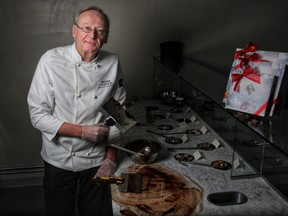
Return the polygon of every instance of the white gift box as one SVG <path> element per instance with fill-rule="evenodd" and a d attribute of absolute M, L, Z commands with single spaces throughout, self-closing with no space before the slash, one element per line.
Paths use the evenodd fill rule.
<path fill-rule="evenodd" d="M 272 117 L 281 85 L 284 75 L 286 66 L 288 63 L 288 53 L 265 51 L 253 51 L 243 52 L 247 47 L 244 49 L 236 49 L 235 56 L 229 76 L 223 101 L 226 108 L 243 112 L 259 116 L 264 116 L 268 115 Z"/>

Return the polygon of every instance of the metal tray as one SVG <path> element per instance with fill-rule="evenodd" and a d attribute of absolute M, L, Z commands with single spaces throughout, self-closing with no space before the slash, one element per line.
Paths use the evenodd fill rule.
<path fill-rule="evenodd" d="M 229 192 L 224 192 L 214 193 L 208 194 L 207 199 L 209 202 L 215 205 L 221 206 L 234 205 L 243 204 L 247 202 L 248 200 L 247 196 L 240 192 L 234 191 L 227 191 Z"/>

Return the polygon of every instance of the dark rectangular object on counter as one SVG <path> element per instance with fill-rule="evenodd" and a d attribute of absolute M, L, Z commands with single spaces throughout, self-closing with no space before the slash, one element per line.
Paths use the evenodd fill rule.
<path fill-rule="evenodd" d="M 124 183 L 120 185 L 119 184 L 119 189 L 121 192 L 125 192 L 140 193 L 142 192 L 142 174 L 140 173 L 122 173 L 121 176 L 124 180 Z"/>
<path fill-rule="evenodd" d="M 229 191 L 225 192 L 221 192 L 208 194 L 207 199 L 209 202 L 215 205 L 222 206 L 234 205 L 243 204 L 247 202 L 248 200 L 247 196 L 240 192 L 236 191 Z"/>
<path fill-rule="evenodd" d="M 182 55 L 183 49 L 183 44 L 177 41 L 169 41 L 167 42 L 160 43 L 160 59 L 163 64 L 173 71 L 177 73 L 178 73 L 181 67 L 182 67 L 183 53 Z"/>

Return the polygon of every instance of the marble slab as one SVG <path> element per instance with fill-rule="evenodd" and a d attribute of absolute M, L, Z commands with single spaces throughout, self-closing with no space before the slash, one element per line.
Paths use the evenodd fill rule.
<path fill-rule="evenodd" d="M 152 163 L 165 165 L 187 176 L 202 187 L 204 191 L 203 201 L 204 205 L 203 211 L 199 215 L 207 216 L 210 215 L 229 216 L 233 215 L 257 216 L 288 215 L 288 202 L 266 181 L 261 177 L 242 179 L 231 179 L 231 170 L 219 170 L 212 167 L 202 166 L 187 162 L 188 166 L 184 166 L 174 159 L 174 154 L 185 152 L 193 155 L 196 151 L 200 151 L 202 156 L 197 162 L 208 164 L 215 160 L 224 160 L 233 163 L 232 148 L 214 132 L 212 128 L 203 121 L 188 107 L 184 106 L 181 113 L 170 113 L 173 107 L 165 105 L 160 101 L 152 100 L 139 102 L 133 101 L 127 103 L 127 109 L 136 119 L 141 125 L 136 125 L 123 134 L 123 145 L 137 139 L 150 139 L 155 140 L 161 143 L 163 148 L 155 162 Z M 197 136 L 192 136 L 184 143 L 177 145 L 167 144 L 163 137 L 147 132 L 147 130 L 152 130 L 156 132 L 163 133 L 157 126 L 166 124 L 174 127 L 172 131 L 184 131 L 188 129 L 200 129 L 204 126 L 207 130 L 207 133 Z M 218 206 L 211 203 L 207 200 L 207 196 L 211 193 L 224 192 L 226 191 L 237 191 L 244 194 L 249 198 L 246 203 L 238 205 Z M 178 150 L 175 152 L 168 151 L 167 148 L 172 147 L 195 147 L 198 143 L 205 142 L 211 143 L 216 140 L 220 142 L 220 146 L 212 151 L 202 151 L 194 149 L 186 150 Z M 127 169 L 133 162 L 125 152 L 119 151 L 119 165 L 115 175 L 119 175 Z M 146 106 L 157 106 L 160 108 L 153 113 L 167 116 L 163 119 L 157 119 L 152 123 L 147 123 L 146 118 Z M 120 211 L 122 207 L 113 202 L 113 211 L 115 216 L 121 215 Z M 180 118 L 194 119 L 190 123 L 182 125 L 176 120 Z M 247 173 L 252 168 L 246 165 Z M 172 136 L 183 137 L 183 133 Z M 241 161 L 242 159 L 239 155 Z"/>

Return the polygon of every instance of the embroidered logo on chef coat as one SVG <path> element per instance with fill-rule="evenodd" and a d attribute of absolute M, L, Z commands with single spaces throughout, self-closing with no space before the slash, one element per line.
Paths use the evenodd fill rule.
<path fill-rule="evenodd" d="M 104 88 L 108 87 L 113 86 L 113 82 L 109 80 L 103 80 L 101 81 L 100 81 L 98 89 L 99 88 Z"/>

